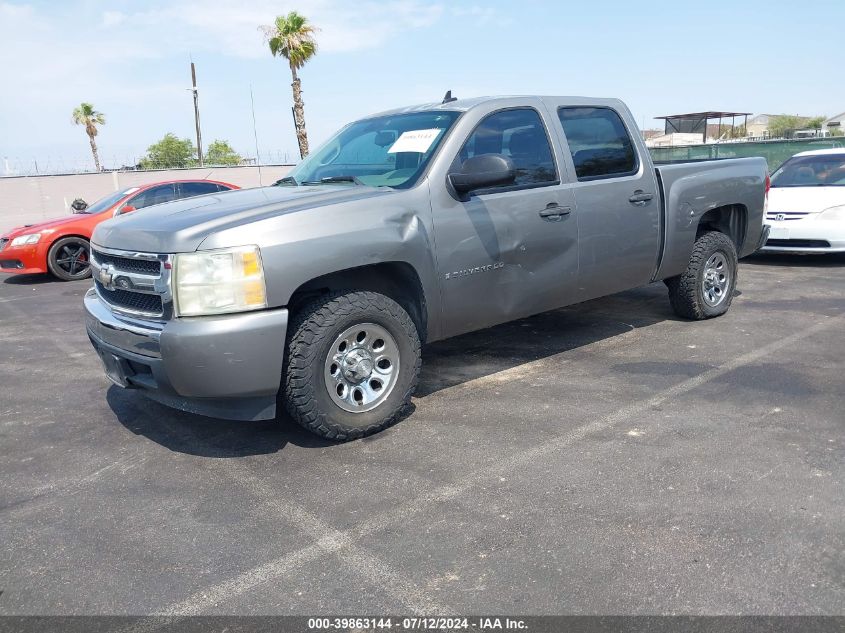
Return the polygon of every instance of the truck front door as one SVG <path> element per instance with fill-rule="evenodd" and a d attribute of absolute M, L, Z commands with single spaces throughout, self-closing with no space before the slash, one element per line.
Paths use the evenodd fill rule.
<path fill-rule="evenodd" d="M 574 194 L 578 209 L 579 250 L 579 300 L 586 300 L 647 284 L 654 273 L 658 255 L 660 235 L 660 203 L 655 174 L 650 161 L 638 153 L 639 145 L 632 138 L 633 130 L 629 130 L 619 112 L 610 107 L 576 106 L 552 102 L 569 149 L 567 153 L 577 180 L 574 186 Z"/>
<path fill-rule="evenodd" d="M 444 335 L 449 336 L 489 326 L 550 309 L 573 301 L 577 282 L 578 250 L 575 202 L 570 183 L 561 183 L 560 145 L 552 142 L 540 111 L 532 107 L 514 107 L 489 113 L 475 126 L 454 156 L 450 170 L 456 170 L 468 158 L 484 154 L 504 154 L 515 163 L 517 175 L 515 184 L 474 191 L 467 201 L 460 201 L 439 183 L 432 184 L 432 201 L 438 269 L 443 303 Z M 552 147 L 557 147 L 558 160 Z"/>

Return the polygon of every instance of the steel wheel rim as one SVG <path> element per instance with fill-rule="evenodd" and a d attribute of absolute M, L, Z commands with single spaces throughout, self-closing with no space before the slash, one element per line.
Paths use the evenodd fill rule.
<path fill-rule="evenodd" d="M 324 365 L 324 373 L 326 389 L 333 402 L 343 410 L 354 413 L 362 413 L 376 408 L 389 396 L 396 384 L 400 367 L 400 355 L 398 346 L 392 335 L 384 327 L 371 323 L 361 323 L 348 328 L 337 336 L 328 350 Z"/>
<path fill-rule="evenodd" d="M 56 255 L 55 264 L 70 276 L 80 276 L 86 273 L 90 266 L 90 261 L 87 246 L 79 242 L 70 242 L 61 246 Z"/>
<path fill-rule="evenodd" d="M 707 261 L 704 268 L 702 284 L 702 292 L 703 298 L 706 304 L 712 307 L 718 306 L 727 298 L 731 282 L 731 275 L 727 258 L 723 253 L 716 251 Z"/>

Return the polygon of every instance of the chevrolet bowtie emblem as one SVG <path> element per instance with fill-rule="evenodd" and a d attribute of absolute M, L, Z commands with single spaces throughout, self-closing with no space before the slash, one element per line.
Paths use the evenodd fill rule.
<path fill-rule="evenodd" d="M 97 277 L 98 281 L 107 289 L 112 290 L 114 285 L 112 285 L 115 269 L 111 264 L 103 264 L 100 268 Z"/>

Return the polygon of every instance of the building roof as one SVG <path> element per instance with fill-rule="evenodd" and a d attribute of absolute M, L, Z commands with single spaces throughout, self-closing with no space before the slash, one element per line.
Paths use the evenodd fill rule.
<path fill-rule="evenodd" d="M 701 112 L 696 112 L 692 113 L 668 115 L 655 117 L 656 119 L 671 120 L 680 119 L 703 118 L 711 119 L 726 118 L 738 116 L 749 116 L 753 113 L 743 112 L 713 111 L 705 111 Z"/>
<path fill-rule="evenodd" d="M 823 127 L 831 124 L 838 125 L 842 125 L 845 121 L 845 112 L 841 113 L 827 119 L 823 123 Z"/>

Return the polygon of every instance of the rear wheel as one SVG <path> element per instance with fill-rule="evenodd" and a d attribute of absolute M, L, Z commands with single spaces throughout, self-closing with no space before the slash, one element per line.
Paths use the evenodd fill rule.
<path fill-rule="evenodd" d="M 303 427 L 328 439 L 349 440 L 373 434 L 397 422 L 406 410 L 417 384 L 421 362 L 419 334 L 411 318 L 399 304 L 385 295 L 368 291 L 340 291 L 319 298 L 299 311 L 291 326 L 283 378 L 283 395 L 288 412 Z"/>
<path fill-rule="evenodd" d="M 738 265 L 736 251 L 732 240 L 721 232 L 711 231 L 700 236 L 695 242 L 688 267 L 681 275 L 665 280 L 669 292 L 670 302 L 676 314 L 686 318 L 700 320 L 722 315 L 729 309 L 736 286 Z"/>
<path fill-rule="evenodd" d="M 68 281 L 84 279 L 91 276 L 90 263 L 90 246 L 88 240 L 80 237 L 68 237 L 57 240 L 51 247 L 48 253 L 48 268 L 55 277 L 61 280 Z"/>

